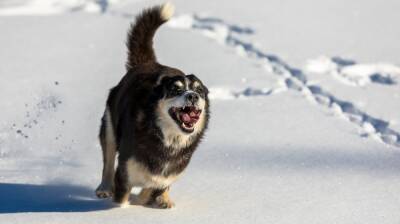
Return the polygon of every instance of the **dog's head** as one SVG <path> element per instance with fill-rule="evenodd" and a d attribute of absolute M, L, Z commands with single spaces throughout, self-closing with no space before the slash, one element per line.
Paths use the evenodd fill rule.
<path fill-rule="evenodd" d="M 177 135 L 184 135 L 188 136 L 200 133 L 205 127 L 208 117 L 208 88 L 194 75 L 175 75 L 170 76 L 165 76 L 160 78 L 157 86 L 160 96 L 157 107 L 158 124 L 163 132 L 164 134 L 176 136 Z"/>

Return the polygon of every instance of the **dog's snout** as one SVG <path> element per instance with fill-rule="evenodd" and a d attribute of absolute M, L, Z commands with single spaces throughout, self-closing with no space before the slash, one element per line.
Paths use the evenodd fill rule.
<path fill-rule="evenodd" d="M 189 93 L 187 94 L 186 95 L 186 99 L 191 102 L 194 103 L 196 103 L 199 99 L 199 95 L 196 93 Z"/>

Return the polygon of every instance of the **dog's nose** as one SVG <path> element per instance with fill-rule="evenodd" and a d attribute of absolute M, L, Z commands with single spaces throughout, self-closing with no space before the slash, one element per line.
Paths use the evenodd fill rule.
<path fill-rule="evenodd" d="M 193 93 L 189 93 L 186 95 L 186 99 L 191 102 L 194 103 L 196 103 L 199 99 L 199 94 L 192 92 Z"/>

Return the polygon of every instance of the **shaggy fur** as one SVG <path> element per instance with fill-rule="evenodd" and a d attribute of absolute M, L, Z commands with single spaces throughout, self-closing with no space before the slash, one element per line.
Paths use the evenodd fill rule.
<path fill-rule="evenodd" d="M 196 76 L 188 75 L 177 69 L 162 65 L 157 62 L 153 47 L 153 37 L 157 29 L 170 18 L 174 9 L 170 3 L 145 10 L 136 18 L 136 22 L 129 31 L 127 44 L 128 50 L 127 72 L 118 85 L 111 89 L 107 100 L 105 113 L 102 119 L 99 137 L 103 152 L 103 170 L 102 181 L 96 191 L 97 196 L 102 198 L 113 196 L 114 201 L 121 204 L 128 202 L 130 192 L 133 186 L 143 187 L 141 200 L 143 204 L 161 208 L 169 208 L 173 206 L 167 194 L 171 184 L 175 181 L 187 166 L 207 127 L 209 116 L 209 109 L 208 90 Z M 115 172 L 115 159 L 118 154 L 118 165 Z"/>

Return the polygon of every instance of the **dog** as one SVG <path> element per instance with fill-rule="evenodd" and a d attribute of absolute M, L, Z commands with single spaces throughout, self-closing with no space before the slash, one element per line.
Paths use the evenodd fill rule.
<path fill-rule="evenodd" d="M 171 185 L 188 165 L 207 128 L 210 114 L 209 109 L 208 89 L 199 78 L 192 74 L 187 75 L 178 69 L 159 64 L 153 49 L 153 38 L 157 29 L 171 18 L 175 7 L 169 3 L 143 10 L 136 18 L 136 22 L 132 24 L 127 38 L 128 58 L 126 65 L 127 73 L 115 87 L 110 90 L 106 104 L 106 108 L 101 123 L 99 136 L 103 157 L 102 181 L 96 190 L 96 195 L 100 198 L 113 197 L 113 201 L 121 205 L 128 205 L 130 193 L 133 187 L 139 187 L 143 189 L 138 196 L 139 203 L 143 205 L 158 208 L 171 208 L 175 204 L 169 199 L 168 192 Z M 117 169 L 114 168 L 117 157 Z"/>

